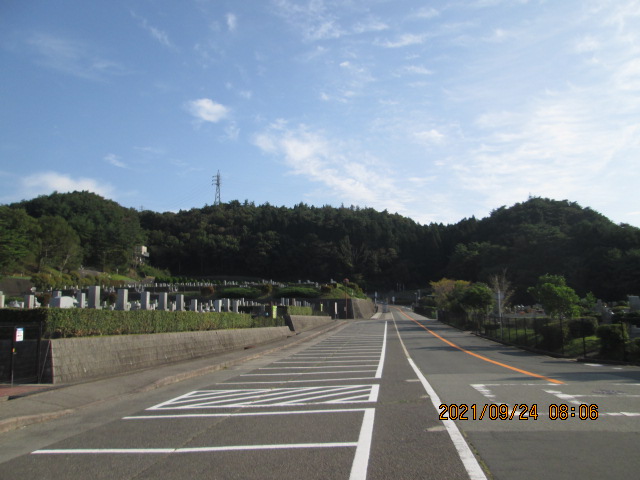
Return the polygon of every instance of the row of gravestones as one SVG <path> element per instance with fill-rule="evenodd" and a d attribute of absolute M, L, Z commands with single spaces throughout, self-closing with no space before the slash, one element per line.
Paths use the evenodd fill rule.
<path fill-rule="evenodd" d="M 49 307 L 62 308 L 79 308 L 123 310 L 151 310 L 213 312 L 239 312 L 239 307 L 252 306 L 261 306 L 262 304 L 249 300 L 242 299 L 236 300 L 227 299 L 211 300 L 207 302 L 200 302 L 193 298 L 187 308 L 183 294 L 175 294 L 175 301 L 170 301 L 166 292 L 155 294 L 157 298 L 152 301 L 150 292 L 140 292 L 140 301 L 128 302 L 128 289 L 118 289 L 117 294 L 117 300 L 115 305 L 109 305 L 105 302 L 100 303 L 100 286 L 88 287 L 87 293 L 79 290 L 75 297 L 63 296 L 61 291 L 54 291 L 49 303 Z M 33 294 L 25 295 L 23 302 L 11 301 L 8 307 L 30 309 L 42 306 Z M 282 298 L 280 304 L 286 306 L 311 306 L 309 302 L 286 298 Z M 5 296 L 0 291 L 0 309 L 5 307 Z"/>

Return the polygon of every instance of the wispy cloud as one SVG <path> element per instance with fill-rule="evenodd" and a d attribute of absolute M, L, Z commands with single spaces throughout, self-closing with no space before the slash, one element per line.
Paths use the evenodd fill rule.
<path fill-rule="evenodd" d="M 112 153 L 108 153 L 104 158 L 105 161 L 110 164 L 116 167 L 126 169 L 129 167 L 120 159 L 122 158 L 117 155 Z"/>
<path fill-rule="evenodd" d="M 379 40 L 375 43 L 378 45 L 387 48 L 401 48 L 410 46 L 423 44 L 427 40 L 427 35 L 423 34 L 416 34 L 406 33 L 398 36 L 392 40 L 385 40 L 383 41 Z"/>
<path fill-rule="evenodd" d="M 45 33 L 34 33 L 27 39 L 27 43 L 36 57 L 36 61 L 42 65 L 64 73 L 91 80 L 104 80 L 113 76 L 126 74 L 127 70 L 117 62 L 104 58 L 85 42 Z"/>
<path fill-rule="evenodd" d="M 359 35 L 387 30 L 389 27 L 387 23 L 373 16 L 368 16 L 363 19 L 359 16 L 358 20 L 353 21 L 347 17 L 352 5 L 345 1 L 338 9 L 338 4 L 330 4 L 322 0 L 313 0 L 306 3 L 300 3 L 289 0 L 275 0 L 271 3 L 274 5 L 276 14 L 285 19 L 288 24 L 301 33 L 304 39 L 308 41 L 314 41 L 336 39 L 346 36 Z"/>
<path fill-rule="evenodd" d="M 131 11 L 132 17 L 138 21 L 141 27 L 145 30 L 157 41 L 161 44 L 172 49 L 176 47 L 170 40 L 168 34 L 164 31 L 150 24 L 147 19 Z"/>
<path fill-rule="evenodd" d="M 323 197 L 349 204 L 366 205 L 371 207 L 396 211 L 405 211 L 410 198 L 404 189 L 397 188 L 391 172 L 373 156 L 364 150 L 346 144 L 335 138 L 328 138 L 322 131 L 314 131 L 303 124 L 293 128 L 288 127 L 286 122 L 281 121 L 273 124 L 268 128 L 254 137 L 254 144 L 264 152 L 279 157 L 290 170 L 291 174 L 302 176 L 308 180 L 325 186 Z"/>
<path fill-rule="evenodd" d="M 198 121 L 205 122 L 217 123 L 227 117 L 229 113 L 229 109 L 223 105 L 219 104 L 208 98 L 202 98 L 196 100 L 190 101 L 186 103 L 185 107 Z"/>
<path fill-rule="evenodd" d="M 30 198 L 38 195 L 49 194 L 55 191 L 59 192 L 88 191 L 107 197 L 111 196 L 114 191 L 112 186 L 97 179 L 85 178 L 74 178 L 68 175 L 51 171 L 34 174 L 26 177 L 21 182 L 22 192 L 23 198 Z"/>
<path fill-rule="evenodd" d="M 234 32 L 237 28 L 237 26 L 238 20 L 236 15 L 232 13 L 227 13 L 226 18 L 227 27 L 229 31 Z"/>

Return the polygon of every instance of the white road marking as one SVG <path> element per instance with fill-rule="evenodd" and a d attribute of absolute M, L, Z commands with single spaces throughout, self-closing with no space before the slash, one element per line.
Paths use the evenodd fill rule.
<path fill-rule="evenodd" d="M 359 447 L 359 442 L 338 442 L 334 443 L 315 443 L 293 444 L 253 445 L 223 446 L 213 447 L 176 448 L 116 449 L 52 449 L 36 450 L 31 454 L 61 455 L 96 454 L 163 454 L 186 453 L 205 453 L 235 451 L 267 450 L 282 449 L 328 448 Z"/>
<path fill-rule="evenodd" d="M 544 390 L 545 392 L 553 395 L 557 397 L 563 401 L 567 401 L 571 403 L 576 405 L 580 405 L 581 403 L 580 401 L 576 400 L 576 396 L 562 393 L 562 392 L 554 390 Z"/>
<path fill-rule="evenodd" d="M 320 363 L 355 363 L 368 362 L 371 360 L 321 360 L 315 361 L 305 360 L 303 361 L 284 361 L 272 362 L 275 364 L 292 364 L 313 363 L 315 364 Z M 364 366 L 371 366 L 369 365 L 361 365 Z"/>
<path fill-rule="evenodd" d="M 376 402 L 380 385 L 342 385 L 344 386 L 297 387 L 266 389 L 213 390 L 207 391 L 195 391 L 149 408 L 146 410 L 174 410 L 216 408 L 236 408 L 320 404 L 333 404 L 359 402 Z"/>
<path fill-rule="evenodd" d="M 347 373 L 364 373 L 375 372 L 375 370 L 352 370 L 348 371 L 343 371 L 321 372 L 292 372 L 274 373 L 252 374 L 243 374 L 239 376 L 243 377 L 269 376 L 301 375 L 337 375 Z"/>
<path fill-rule="evenodd" d="M 360 432 L 355 455 L 350 475 L 350 480 L 366 480 L 374 424 L 375 409 L 367 409 L 365 412 Z"/>
<path fill-rule="evenodd" d="M 257 370 L 276 370 L 299 369 L 316 369 L 339 368 L 353 368 L 353 365 L 342 366 L 336 365 L 332 365 L 328 366 L 301 366 L 295 367 L 291 366 L 287 367 L 263 367 Z M 378 364 L 369 364 L 365 365 L 358 365 L 364 367 L 376 367 Z M 380 377 L 375 377 L 378 378 Z"/>
<path fill-rule="evenodd" d="M 379 379 L 381 378 L 384 364 L 386 350 L 387 334 L 387 322 L 385 322 L 384 330 L 384 334 L 382 347 L 379 364 L 374 378 Z"/>
<path fill-rule="evenodd" d="M 261 416 L 288 415 L 301 415 L 312 414 L 335 413 L 351 413 L 364 412 L 368 409 L 358 408 L 346 409 L 303 410 L 281 411 L 257 412 L 218 413 L 186 414 L 168 414 L 150 415 L 130 416 L 121 418 L 124 420 L 144 420 L 201 418 L 232 417 Z"/>
<path fill-rule="evenodd" d="M 487 478 L 466 441 L 453 420 L 444 420 L 443 423 L 471 480 L 487 480 Z M 398 331 L 396 323 L 394 319 L 394 325 L 406 357 L 410 365 L 420 380 L 425 390 L 429 395 L 435 409 L 439 411 L 439 407 L 442 403 L 436 392 L 413 361 L 410 356 Z"/>
<path fill-rule="evenodd" d="M 274 381 L 262 381 L 240 382 L 226 382 L 220 385 L 241 385 L 264 384 L 272 384 L 295 383 L 310 383 L 327 382 L 327 379 L 309 379 L 305 380 L 296 380 Z M 341 381 L 369 380 L 373 380 L 373 377 L 350 377 L 352 378 L 347 378 L 331 379 L 332 382 Z"/>

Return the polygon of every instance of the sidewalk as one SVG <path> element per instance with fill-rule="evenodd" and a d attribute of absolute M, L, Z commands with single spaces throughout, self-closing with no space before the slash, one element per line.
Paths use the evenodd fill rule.
<path fill-rule="evenodd" d="M 109 400 L 125 394 L 144 392 L 243 363 L 270 353 L 301 344 L 330 331 L 345 326 L 347 321 L 339 321 L 332 325 L 304 332 L 285 339 L 247 349 L 234 351 L 139 371 L 122 375 L 69 385 L 28 385 L 0 386 L 0 434 L 32 424 L 44 422 L 70 414 L 82 408 Z"/>

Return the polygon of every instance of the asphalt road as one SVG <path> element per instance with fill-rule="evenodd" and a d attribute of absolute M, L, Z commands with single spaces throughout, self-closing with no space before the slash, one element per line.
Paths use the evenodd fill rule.
<path fill-rule="evenodd" d="M 99 403 L 57 420 L 0 435 L 0 478 L 5 479 L 90 479 L 178 479 L 191 478 L 224 479 L 483 479 L 636 478 L 640 462 L 634 452 L 639 439 L 640 405 L 640 369 L 635 367 L 595 366 L 535 355 L 506 347 L 401 310 L 393 310 L 376 320 L 356 321 L 296 347 L 268 354 L 245 364 L 154 390 Z M 464 409 L 468 420 L 440 420 L 441 412 L 458 418 Z M 578 418 L 596 414 L 596 420 Z M 581 406 L 598 405 L 596 411 Z M 559 405 L 550 412 L 549 404 Z"/>
<path fill-rule="evenodd" d="M 561 479 L 640 478 L 640 458 L 637 447 L 640 443 L 640 367 L 590 364 L 538 355 L 498 344 L 449 327 L 397 308 L 393 312 L 399 331 L 411 356 L 447 407 L 440 410 L 456 418 L 465 409 L 468 420 L 455 421 L 492 476 L 497 479 Z M 536 406 L 537 420 L 527 414 Z M 479 420 L 484 405 L 488 405 L 483 419 Z"/>

